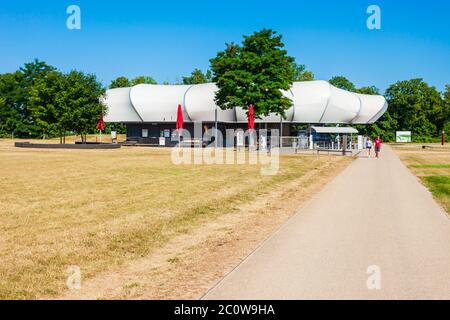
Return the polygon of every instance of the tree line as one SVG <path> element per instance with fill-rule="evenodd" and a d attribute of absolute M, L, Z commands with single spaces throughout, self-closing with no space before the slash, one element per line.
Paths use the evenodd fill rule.
<path fill-rule="evenodd" d="M 83 141 L 87 140 L 86 135 L 95 129 L 99 116 L 106 113 L 106 109 L 101 99 L 105 91 L 101 83 L 97 80 L 95 75 L 74 70 L 67 73 L 63 73 L 42 61 L 35 60 L 13 73 L 0 74 L 0 135 L 25 138 L 52 137 L 59 136 L 61 141 L 64 142 L 66 133 L 80 135 Z"/>
<path fill-rule="evenodd" d="M 421 78 L 399 81 L 389 86 L 385 91 L 384 95 L 389 105 L 387 112 L 375 123 L 371 125 L 354 125 L 362 134 L 374 137 L 379 135 L 388 141 L 395 141 L 395 131 L 413 131 L 413 141 L 430 142 L 439 138 L 443 129 L 450 134 L 450 85 L 446 85 L 444 91 L 440 92 L 434 87 L 429 85 Z M 342 76 L 331 78 L 330 83 L 339 88 L 354 92 L 371 95 L 380 94 L 379 89 L 373 86 L 358 88 L 350 81 L 346 78 Z"/>
<path fill-rule="evenodd" d="M 0 137 L 33 138 L 47 138 L 60 137 L 60 142 L 64 144 L 66 135 L 79 135 L 84 143 L 88 134 L 96 133 L 96 127 L 100 114 L 107 115 L 106 106 L 102 102 L 106 89 L 97 79 L 95 75 L 75 70 L 64 73 L 43 61 L 37 59 L 26 64 L 17 71 L 10 73 L 0 74 Z M 113 80 L 108 87 L 109 89 L 134 86 L 140 84 L 157 84 L 156 80 L 150 76 L 139 76 L 131 79 L 122 76 Z M 190 76 L 183 77 L 182 84 L 194 84 L 211 82 L 211 71 L 204 73 L 200 69 L 195 69 Z M 125 133 L 126 127 L 121 124 L 106 124 L 105 132 L 114 130 L 120 133 Z"/>
<path fill-rule="evenodd" d="M 14 72 L 0 75 L 0 136 L 12 136 L 26 138 L 51 137 L 60 136 L 62 143 L 66 134 L 78 134 L 85 141 L 87 134 L 94 133 L 99 115 L 108 112 L 101 99 L 106 90 L 94 75 L 75 70 L 64 73 L 42 61 L 36 60 Z M 292 101 L 284 96 L 281 91 L 288 91 L 293 81 L 311 81 L 315 79 L 314 72 L 307 70 L 305 65 L 297 63 L 285 50 L 281 35 L 270 29 L 263 29 L 243 38 L 242 44 L 231 43 L 210 60 L 211 66 L 204 74 L 200 69 L 194 69 L 191 74 L 174 83 L 188 85 L 215 82 L 219 89 L 215 98 L 217 104 L 223 109 L 241 106 L 245 109 L 253 103 L 256 117 L 276 113 L 283 116 L 292 105 Z M 431 141 L 438 138 L 442 130 L 446 130 L 450 135 L 450 85 L 446 85 L 442 92 L 426 83 L 422 78 L 399 81 L 389 86 L 384 94 L 389 106 L 388 111 L 373 125 L 353 125 L 363 134 L 369 136 L 381 136 L 386 141 L 394 141 L 396 131 L 412 131 L 414 141 Z M 379 89 L 373 86 L 356 87 L 350 80 L 343 76 L 336 76 L 328 81 L 339 88 L 353 92 L 372 95 L 381 94 Z M 109 89 L 134 86 L 140 84 L 157 84 L 156 80 L 149 76 L 141 76 L 131 79 L 120 75 L 109 84 Z M 112 129 L 124 133 L 124 125 L 107 124 L 107 131 Z"/>

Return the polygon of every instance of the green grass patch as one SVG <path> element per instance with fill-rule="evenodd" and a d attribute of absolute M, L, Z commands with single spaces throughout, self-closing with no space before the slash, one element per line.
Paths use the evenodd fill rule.
<path fill-rule="evenodd" d="M 427 176 L 422 178 L 430 190 L 434 195 L 439 197 L 444 196 L 449 197 L 450 195 L 450 177 L 448 176 Z"/>
<path fill-rule="evenodd" d="M 450 176 L 426 176 L 421 178 L 424 183 L 431 192 L 436 199 L 440 202 L 450 215 Z"/>

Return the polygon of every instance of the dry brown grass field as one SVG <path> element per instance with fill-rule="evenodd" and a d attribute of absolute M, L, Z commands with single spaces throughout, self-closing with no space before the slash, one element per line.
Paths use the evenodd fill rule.
<path fill-rule="evenodd" d="M 431 191 L 433 195 L 442 205 L 449 214 L 450 212 L 450 145 L 441 146 L 440 144 L 410 144 L 406 145 L 393 145 L 393 148 L 411 171 L 417 175 L 425 186 Z M 426 149 L 422 147 L 426 145 Z"/>
<path fill-rule="evenodd" d="M 172 165 L 169 149 L 141 148 L 124 148 L 117 150 L 44 150 L 15 148 L 11 140 L 0 141 L 0 299 L 85 298 L 194 298 L 199 296 L 231 267 L 238 262 L 349 163 L 351 158 L 308 155 L 281 156 L 279 173 L 274 176 L 260 176 L 260 167 L 255 165 Z M 83 283 L 90 290 L 72 293 L 66 289 L 67 269 L 71 264 L 81 267 Z"/>

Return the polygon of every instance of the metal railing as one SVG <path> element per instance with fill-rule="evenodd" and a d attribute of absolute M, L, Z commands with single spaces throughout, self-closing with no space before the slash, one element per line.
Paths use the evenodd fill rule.
<path fill-rule="evenodd" d="M 280 138 L 280 148 L 291 148 L 299 150 L 303 150 L 310 149 L 310 142 L 308 137 L 298 137 L 286 136 Z M 313 149 L 341 150 L 343 149 L 342 144 L 334 141 L 314 141 Z M 346 149 L 349 150 L 354 150 L 358 148 L 357 141 L 348 141 Z"/>
<path fill-rule="evenodd" d="M 280 146 L 282 148 L 304 149 L 309 149 L 309 139 L 304 137 L 303 137 L 284 136 L 286 137 L 281 137 L 281 141 Z"/>

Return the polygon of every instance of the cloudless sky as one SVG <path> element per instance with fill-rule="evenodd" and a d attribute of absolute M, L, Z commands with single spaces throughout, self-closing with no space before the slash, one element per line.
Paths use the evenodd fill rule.
<path fill-rule="evenodd" d="M 283 35 L 287 50 L 299 62 L 315 73 L 317 79 L 327 80 L 336 75 L 345 75 L 358 86 L 374 85 L 383 90 L 396 81 L 420 77 L 441 90 L 450 82 L 450 0 L 373 0 L 307 1 L 221 0 L 156 0 L 129 0 L 125 1 L 89 0 L 50 0 L 44 1 L 0 0 L 0 73 L 14 71 L 26 62 L 38 58 L 64 71 L 78 69 L 96 74 L 105 85 L 118 76 L 150 75 L 160 82 L 176 82 L 196 68 L 206 71 L 209 66 L 209 59 L 225 47 L 225 42 L 240 42 L 243 35 L 264 28 L 272 28 Z M 382 30 L 370 30 L 366 28 L 367 6 L 375 3 L 382 9 Z M 67 7 L 73 3 L 81 7 L 82 30 L 67 30 Z"/>

